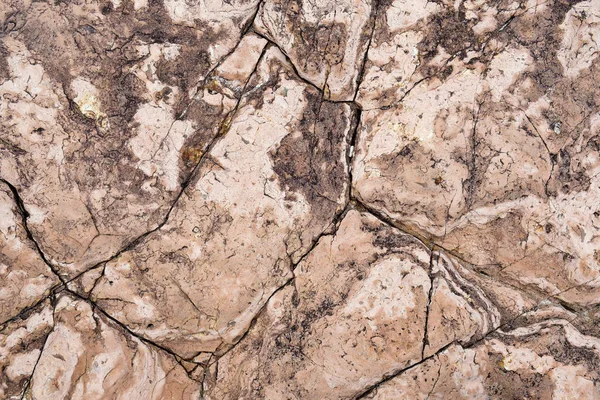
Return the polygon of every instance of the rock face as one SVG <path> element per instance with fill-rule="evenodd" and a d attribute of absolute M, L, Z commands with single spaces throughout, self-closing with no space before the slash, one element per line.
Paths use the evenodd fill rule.
<path fill-rule="evenodd" d="M 599 0 L 447 1 L 405 0 L 305 1 L 87 0 L 44 2 L 10 0 L 0 3 L 0 399 L 600 399 L 600 72 L 600 4 Z"/>
<path fill-rule="evenodd" d="M 0 159 L 1 175 L 17 188 L 32 215 L 29 226 L 40 247 L 62 275 L 69 278 L 112 256 L 133 240 L 164 223 L 165 216 L 188 182 L 202 155 L 219 132 L 220 126 L 236 103 L 264 43 L 251 34 L 239 40 L 256 8 L 256 4 L 226 4 L 204 8 L 177 1 L 161 3 L 156 1 L 39 3 L 15 1 L 2 4 L 0 11 L 5 32 L 2 38 L 2 82 L 0 86 L 3 152 Z M 199 11 L 208 17 L 196 18 Z M 219 19 L 207 15 L 221 15 Z"/>
<path fill-rule="evenodd" d="M 0 321 L 7 321 L 26 308 L 30 307 L 42 300 L 49 295 L 51 289 L 60 282 L 53 272 L 41 257 L 32 241 L 28 239 L 28 234 L 23 224 L 23 215 L 19 209 L 13 194 L 8 186 L 0 181 L 0 274 L 1 278 L 0 285 Z"/>
<path fill-rule="evenodd" d="M 342 210 L 346 200 L 348 177 L 345 151 L 352 121 L 352 110 L 348 105 L 321 102 L 318 91 L 297 79 L 279 50 L 270 45 L 261 59 L 223 138 L 211 149 L 210 157 L 174 208 L 167 223 L 132 249 L 122 253 L 104 266 L 104 273 L 91 292 L 91 298 L 109 313 L 134 330 L 187 358 L 192 358 L 199 352 L 220 351 L 237 341 L 274 291 L 292 277 L 291 265 L 307 251 L 319 235 L 330 226 L 334 216 Z"/>
<path fill-rule="evenodd" d="M 598 25 L 598 2 L 510 3 L 465 2 L 456 7 L 432 2 L 423 7 L 399 1 L 379 13 L 357 102 L 364 108 L 359 135 L 353 185 L 357 198 L 371 209 L 390 218 L 418 236 L 442 246 L 494 276 L 520 286 L 530 286 L 543 294 L 554 296 L 577 285 L 562 300 L 586 306 L 596 303 L 599 283 L 600 240 L 597 221 L 591 216 L 596 210 L 595 200 L 599 187 L 596 179 L 600 166 L 598 155 L 598 90 L 584 82 L 595 79 L 598 63 L 587 47 L 597 48 L 588 26 Z"/>

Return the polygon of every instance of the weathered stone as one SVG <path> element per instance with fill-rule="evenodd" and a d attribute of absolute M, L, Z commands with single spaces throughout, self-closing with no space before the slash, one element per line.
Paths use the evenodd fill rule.
<path fill-rule="evenodd" d="M 255 23 L 255 29 L 275 42 L 290 58 L 300 76 L 322 90 L 326 98 L 333 100 L 349 101 L 354 99 L 363 59 L 369 42 L 371 30 L 370 16 L 377 2 L 368 0 L 348 1 L 331 0 L 316 2 L 297 0 L 290 1 L 274 0 L 262 1 Z"/>
<path fill-rule="evenodd" d="M 350 106 L 323 101 L 316 90 L 296 78 L 280 51 L 272 47 L 264 55 L 223 138 L 216 144 L 195 180 L 184 193 L 165 225 L 145 238 L 141 244 L 109 262 L 91 297 L 112 315 L 132 329 L 188 358 L 202 351 L 222 351 L 237 341 L 274 291 L 291 278 L 291 264 L 308 250 L 315 239 L 331 225 L 331 219 L 344 208 L 347 192 L 346 144 L 351 126 L 352 112 Z"/>
<path fill-rule="evenodd" d="M 200 394 L 200 385 L 188 377 L 183 367 L 177 364 L 171 356 L 163 351 L 148 345 L 100 315 L 96 315 L 88 303 L 66 296 L 61 296 L 57 301 L 54 313 L 55 322 L 52 331 L 47 339 L 34 372 L 26 398 L 39 399 L 60 399 L 69 398 L 94 399 L 111 398 L 134 399 L 161 399 L 170 398 L 197 399 Z"/>
<path fill-rule="evenodd" d="M 16 1 L 3 7 L 8 33 L 2 37 L 2 57 L 6 70 L 0 80 L 2 132 L 0 136 L 0 176 L 17 187 L 30 213 L 30 229 L 43 250 L 64 276 L 72 276 L 101 261 L 112 257 L 118 250 L 146 232 L 159 226 L 190 177 L 191 172 L 239 98 L 240 90 L 254 67 L 265 41 L 249 34 L 238 43 L 239 36 L 256 8 L 256 3 L 210 5 L 204 17 L 192 16 L 197 10 L 183 2 L 129 1 L 112 2 L 23 3 Z M 232 50 L 233 55 L 218 69 L 219 62 Z"/>
<path fill-rule="evenodd" d="M 37 252 L 33 242 L 27 237 L 27 233 L 22 223 L 22 216 L 19 211 L 15 199 L 8 186 L 0 181 L 0 324 L 10 319 L 26 308 L 32 306 L 48 295 L 51 288 L 60 282 Z"/>
<path fill-rule="evenodd" d="M 515 296 L 501 304 L 479 287 L 488 288 L 485 279 L 477 278 L 443 254 L 430 252 L 420 241 L 382 223 L 370 215 L 351 210 L 341 222 L 336 233 L 322 237 L 311 253 L 297 265 L 293 282 L 273 296 L 266 308 L 248 334 L 235 348 L 217 360 L 218 377 L 207 383 L 207 398 L 288 398 L 292 392 L 301 397 L 330 399 L 353 398 L 385 377 L 416 364 L 453 342 L 472 343 L 500 326 L 502 318 L 508 319 L 534 306 L 529 300 L 516 297 L 510 288 L 496 284 L 496 294 Z"/>
<path fill-rule="evenodd" d="M 417 240 L 385 226 L 374 218 L 351 210 L 342 221 L 335 235 L 323 236 L 312 252 L 296 267 L 294 282 L 274 296 L 250 333 L 232 350 L 217 361 L 219 373 L 215 384 L 206 391 L 207 399 L 289 398 L 293 392 L 304 398 L 347 398 L 376 382 L 389 371 L 404 368 L 420 361 L 430 283 L 428 272 L 430 257 L 428 249 Z"/>
<path fill-rule="evenodd" d="M 421 6 L 398 0 L 380 12 L 366 66 L 366 73 L 357 100 L 364 108 L 352 181 L 355 194 L 368 208 L 385 215 L 418 236 L 441 245 L 498 277 L 524 288 L 532 286 L 545 295 L 559 295 L 569 303 L 592 304 L 598 301 L 599 274 L 598 259 L 600 242 L 593 215 L 598 188 L 597 116 L 600 108 L 596 90 L 587 83 L 596 75 L 597 59 L 588 52 L 594 37 L 592 33 L 576 33 L 579 25 L 596 26 L 598 15 L 591 0 L 571 6 L 561 2 L 535 2 L 491 5 L 473 2 L 458 5 L 422 2 Z M 585 65 L 586 75 L 571 64 Z"/>
<path fill-rule="evenodd" d="M 56 1 L 7 0 L 0 2 L 0 399 L 431 399 L 600 399 L 600 89 L 600 0 L 416 0 L 289 1 L 275 0 L 86 0 Z"/>
<path fill-rule="evenodd" d="M 443 399 L 447 398 L 472 399 L 506 398 L 565 399 L 579 398 L 592 399 L 600 397 L 600 388 L 597 383 L 600 359 L 600 343 L 597 338 L 583 335 L 566 318 L 568 313 L 546 310 L 542 321 L 533 321 L 506 331 L 498 331 L 472 347 L 465 348 L 459 345 L 452 345 L 418 365 L 405 371 L 379 386 L 365 398 L 382 399 L 410 398 L 415 399 Z M 535 319 L 536 312 L 523 317 Z"/>
<path fill-rule="evenodd" d="M 44 301 L 29 312 L 14 320 L 0 326 L 0 383 L 0 396 L 5 399 L 19 399 L 24 398 L 25 391 L 30 387 L 30 380 L 44 347 L 48 336 L 53 328 L 54 324 L 53 310 L 50 301 Z"/>

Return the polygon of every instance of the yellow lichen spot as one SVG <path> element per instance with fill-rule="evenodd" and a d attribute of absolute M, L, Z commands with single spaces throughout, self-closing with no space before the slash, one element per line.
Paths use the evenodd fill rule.
<path fill-rule="evenodd" d="M 394 122 L 389 125 L 390 131 L 395 133 L 399 136 L 404 138 L 416 140 L 421 141 L 428 141 L 432 140 L 435 136 L 434 131 L 430 129 L 426 129 L 419 126 L 412 130 L 407 130 L 405 125 L 401 123 Z"/>
<path fill-rule="evenodd" d="M 182 155 L 183 162 L 188 166 L 196 165 L 200 160 L 203 154 L 203 152 L 201 148 L 195 147 L 191 147 L 183 150 Z"/>
<path fill-rule="evenodd" d="M 395 122 L 392 122 L 390 127 L 392 131 L 403 136 L 404 136 L 404 124 Z"/>
<path fill-rule="evenodd" d="M 221 124 L 218 132 L 218 136 L 222 136 L 226 134 L 229 130 L 231 126 L 233 114 L 233 112 L 230 112 Z"/>
<path fill-rule="evenodd" d="M 80 96 L 79 96 L 74 100 L 82 114 L 86 117 L 95 120 L 98 126 L 103 129 L 108 129 L 108 119 L 105 113 L 101 112 L 101 104 L 98 98 L 94 95 L 88 92 L 87 92 Z"/>
<path fill-rule="evenodd" d="M 512 363 L 513 365 L 513 360 L 512 355 L 509 354 L 506 356 L 498 363 L 500 368 L 506 371 L 510 371 L 513 370 Z"/>
<path fill-rule="evenodd" d="M 324 98 L 326 99 L 330 99 L 331 93 L 329 86 L 326 82 L 323 89 Z"/>
<path fill-rule="evenodd" d="M 213 316 L 209 316 L 208 318 L 209 322 L 209 328 L 214 330 L 217 329 L 218 320 L 217 318 Z"/>
<path fill-rule="evenodd" d="M 221 92 L 222 88 L 221 84 L 216 79 L 212 79 L 207 83 L 205 84 L 204 88 L 211 94 L 215 94 Z"/>
<path fill-rule="evenodd" d="M 544 226 L 540 224 L 536 224 L 536 227 L 535 228 L 536 232 L 543 232 L 545 230 Z"/>

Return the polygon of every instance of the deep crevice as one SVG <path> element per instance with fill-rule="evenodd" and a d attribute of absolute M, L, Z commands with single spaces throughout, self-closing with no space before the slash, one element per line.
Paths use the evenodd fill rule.
<path fill-rule="evenodd" d="M 429 339 L 428 335 L 429 321 L 430 308 L 434 289 L 434 283 L 435 279 L 433 275 L 434 258 L 437 253 L 432 249 L 430 252 L 430 260 L 429 269 L 428 273 L 430 281 L 430 287 L 428 293 L 428 299 L 426 307 L 425 319 L 423 340 L 422 342 L 421 357 L 424 358 L 427 345 L 429 345 Z"/>
<path fill-rule="evenodd" d="M 368 39 L 367 44 L 356 79 L 356 89 L 353 98 L 353 102 L 356 102 L 365 73 L 369 52 L 376 29 L 378 16 L 379 7 L 382 0 L 373 0 L 370 18 L 372 22 L 370 30 L 370 34 Z"/>
<path fill-rule="evenodd" d="M 377 390 L 380 386 L 397 377 L 401 375 L 408 370 L 417 367 L 422 364 L 436 357 L 441 353 L 448 349 L 452 345 L 456 342 L 450 342 L 430 356 L 423 358 L 419 361 L 401 369 L 394 371 L 384 375 L 382 379 L 375 384 L 368 387 L 352 398 L 355 399 L 360 399 L 365 398 L 371 394 L 375 394 Z"/>
<path fill-rule="evenodd" d="M 351 202 L 354 197 L 353 191 L 353 187 L 354 177 L 353 175 L 357 148 L 356 150 L 357 143 L 359 139 L 359 131 L 362 126 L 362 115 L 363 111 L 360 107 L 356 107 L 354 114 L 354 124 L 349 142 L 347 145 L 346 158 L 347 163 L 348 167 L 348 188 L 347 190 L 348 202 Z"/>
<path fill-rule="evenodd" d="M 66 283 L 65 279 L 61 276 L 59 272 L 53 264 L 49 261 L 36 240 L 33 235 L 28 225 L 28 219 L 30 215 L 28 211 L 26 210 L 25 205 L 16 188 L 16 187 L 6 180 L 0 177 L 0 182 L 3 182 L 11 191 L 18 211 L 21 216 L 22 225 L 26 233 L 27 238 L 33 243 L 37 253 L 44 262 L 49 268 L 53 274 L 57 277 L 62 284 Z"/>
<path fill-rule="evenodd" d="M 376 218 L 386 225 L 396 229 L 407 235 L 411 236 L 422 242 L 425 246 L 431 250 L 436 246 L 432 239 L 425 236 L 417 232 L 415 232 L 410 229 L 405 225 L 396 221 L 363 202 L 358 198 L 354 197 L 352 200 L 355 204 L 355 208 L 359 211 L 368 213 Z"/>
<path fill-rule="evenodd" d="M 55 328 L 56 324 L 56 306 L 55 301 L 56 303 L 56 298 L 54 295 L 50 300 L 53 308 L 52 317 L 52 326 L 45 338 L 42 346 L 40 349 L 40 353 L 38 356 L 31 373 L 27 381 L 22 393 L 21 400 L 24 400 L 27 395 L 29 390 L 30 390 L 32 381 L 36 370 L 39 363 L 44 353 L 49 338 L 53 332 Z M 48 299 L 44 299 L 45 302 Z"/>

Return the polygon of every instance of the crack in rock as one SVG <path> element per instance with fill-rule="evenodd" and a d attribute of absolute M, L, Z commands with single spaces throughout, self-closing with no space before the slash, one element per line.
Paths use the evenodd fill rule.
<path fill-rule="evenodd" d="M 463 2 L 387 0 L 230 0 L 223 2 L 164 0 L 113 0 L 97 2 L 28 2 L 13 0 L 0 7 L 0 331 L 0 399 L 124 398 L 129 399 L 199 399 L 600 398 L 600 136 L 600 102 L 596 82 L 600 80 L 600 5 L 597 0 Z"/>

